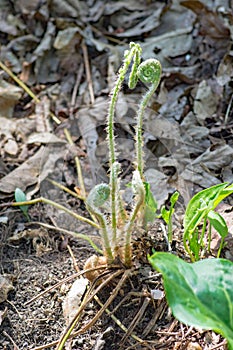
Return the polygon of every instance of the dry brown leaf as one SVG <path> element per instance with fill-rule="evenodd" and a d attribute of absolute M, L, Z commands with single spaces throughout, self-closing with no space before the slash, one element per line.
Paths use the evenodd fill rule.
<path fill-rule="evenodd" d="M 225 38 L 225 39 L 230 37 L 230 33 L 229 29 L 225 27 L 222 20 L 218 17 L 217 13 L 214 12 L 209 9 L 201 2 L 197 0 L 190 0 L 186 1 L 181 1 L 181 5 L 188 8 L 197 14 L 198 17 L 201 24 L 201 28 L 200 33 L 203 35 L 207 35 L 215 39 L 221 39 Z"/>
<path fill-rule="evenodd" d="M 201 125 L 203 125 L 206 118 L 211 117 L 215 112 L 216 114 L 218 104 L 220 97 L 220 96 L 215 93 L 211 88 L 207 81 L 203 80 L 199 83 L 197 90 L 194 103 L 194 112 L 195 114 L 197 119 Z"/>
<path fill-rule="evenodd" d="M 35 229 L 28 229 L 18 232 L 17 230 L 14 234 L 14 235 L 9 238 L 8 241 L 13 244 L 19 244 L 22 239 L 28 240 L 32 240 L 32 245 L 36 252 L 36 255 L 39 256 L 51 250 L 50 243 L 50 241 L 48 233 L 45 229 L 41 228 L 37 228 Z"/>
<path fill-rule="evenodd" d="M 233 77 L 233 52 L 231 51 L 230 53 L 225 55 L 223 59 L 220 63 L 218 68 L 217 77 L 217 81 L 222 87 L 231 81 L 232 81 Z"/>
<path fill-rule="evenodd" d="M 202 347 L 196 342 L 189 342 L 187 346 L 186 350 L 202 350 Z"/>
<path fill-rule="evenodd" d="M 10 173 L 3 177 L 0 181 L 0 198 L 3 198 L 7 196 L 11 196 L 14 192 L 17 187 L 18 187 L 24 191 L 30 186 L 35 185 L 41 181 L 43 181 L 48 175 L 54 171 L 55 165 L 58 159 L 63 159 L 65 150 L 65 146 L 61 146 L 57 145 L 59 146 L 43 147 L 43 146 L 29 159 L 22 164 L 17 168 Z"/>
<path fill-rule="evenodd" d="M 0 80 L 0 117 L 2 117 L 11 118 L 13 114 L 13 109 L 15 105 L 19 100 L 22 95 L 22 89 L 1 79 Z"/>

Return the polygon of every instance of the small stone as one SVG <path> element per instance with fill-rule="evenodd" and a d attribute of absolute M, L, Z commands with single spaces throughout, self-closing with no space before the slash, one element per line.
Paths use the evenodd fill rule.
<path fill-rule="evenodd" d="M 7 298 L 9 292 L 14 289 L 14 288 L 10 281 L 1 275 L 0 276 L 0 303 L 1 303 L 8 299 Z"/>

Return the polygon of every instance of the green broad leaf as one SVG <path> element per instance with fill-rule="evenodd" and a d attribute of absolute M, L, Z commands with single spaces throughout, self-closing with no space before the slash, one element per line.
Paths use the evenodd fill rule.
<path fill-rule="evenodd" d="M 144 221 L 146 225 L 148 222 L 152 222 L 155 218 L 156 216 L 157 206 L 157 202 L 154 197 L 150 189 L 150 184 L 146 182 L 143 182 L 145 190 L 145 199 L 146 203 L 145 210 L 144 216 L 145 214 Z"/>
<path fill-rule="evenodd" d="M 184 227 L 184 237 L 189 232 L 193 232 L 200 223 L 203 218 L 207 215 L 209 211 L 214 209 L 216 207 L 216 203 L 220 203 L 218 201 L 219 197 L 223 190 L 223 189 L 227 187 L 228 183 L 223 183 L 216 185 L 201 191 L 195 195 L 190 201 L 187 206 L 185 214 L 183 223 Z"/>
<path fill-rule="evenodd" d="M 190 244 L 190 249 L 193 253 L 195 258 L 195 261 L 198 261 L 199 259 L 200 248 L 201 248 L 199 240 L 199 233 L 197 228 L 196 231 L 195 229 L 193 233 L 192 231 L 192 236 L 190 237 L 189 246 Z"/>
<path fill-rule="evenodd" d="M 170 215 L 170 211 L 165 208 L 165 206 L 162 206 L 161 209 L 161 215 L 166 224 L 170 223 L 169 222 Z"/>
<path fill-rule="evenodd" d="M 208 220 L 209 220 L 211 224 L 216 230 L 220 235 L 223 239 L 224 238 L 228 235 L 228 228 L 224 218 L 218 213 L 212 210 L 208 213 Z"/>
<path fill-rule="evenodd" d="M 170 201 L 173 208 L 176 203 L 179 197 L 179 192 L 177 191 L 175 191 L 172 195 L 170 199 Z"/>
<path fill-rule="evenodd" d="M 233 263 L 225 259 L 207 259 L 190 264 L 185 262 L 181 259 L 169 253 L 158 252 L 149 257 L 149 261 L 153 267 L 155 269 L 162 273 L 167 300 L 175 317 L 180 321 L 190 326 L 198 327 L 207 330 L 212 330 L 226 338 L 228 342 L 229 350 L 233 350 Z"/>
<path fill-rule="evenodd" d="M 26 195 L 25 194 L 20 188 L 16 188 L 14 195 L 15 197 L 15 201 L 18 202 L 23 202 L 27 201 Z M 22 206 L 24 205 L 20 206 L 19 207 L 26 217 L 28 218 L 28 205 L 26 205 Z"/>
<path fill-rule="evenodd" d="M 219 203 L 224 199 L 233 193 L 233 184 L 230 185 L 226 187 L 221 191 L 219 195 L 216 199 L 214 203 L 214 208 L 216 208 Z"/>

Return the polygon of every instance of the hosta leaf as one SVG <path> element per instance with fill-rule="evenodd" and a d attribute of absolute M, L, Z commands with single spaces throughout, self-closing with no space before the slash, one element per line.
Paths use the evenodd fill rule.
<path fill-rule="evenodd" d="M 210 329 L 220 334 L 227 339 L 229 350 L 233 350 L 233 262 L 223 259 L 207 259 L 190 264 L 185 262 L 181 259 L 171 254 L 159 252 L 148 258 L 153 267 L 162 273 L 167 300 L 175 317 L 180 321 L 188 325 L 205 329 Z"/>

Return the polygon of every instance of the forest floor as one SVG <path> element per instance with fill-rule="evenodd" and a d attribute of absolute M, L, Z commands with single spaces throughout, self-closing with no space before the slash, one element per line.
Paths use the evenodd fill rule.
<path fill-rule="evenodd" d="M 233 3 L 227 0 L 187 1 L 116 1 L 94 0 L 81 1 L 63 0 L 44 1 L 2 0 L 0 6 L 0 59 L 1 64 L 0 93 L 0 350 L 55 349 L 58 341 L 72 317 L 66 305 L 69 291 L 86 260 L 96 252 L 87 242 L 64 233 L 63 229 L 89 235 L 98 246 L 99 240 L 98 233 L 87 225 L 78 221 L 56 208 L 40 203 L 30 206 L 28 210 L 30 221 L 26 220 L 21 210 L 8 204 L 14 200 L 14 190 L 19 188 L 26 193 L 28 199 L 42 197 L 49 198 L 84 216 L 88 215 L 83 200 L 71 196 L 50 182 L 51 179 L 77 193 L 80 189 L 76 174 L 75 157 L 79 158 L 87 192 L 97 183 L 108 181 L 108 153 L 106 143 L 106 118 L 110 95 L 124 52 L 131 41 L 141 43 L 143 60 L 156 57 L 164 67 L 161 83 L 146 111 L 144 129 L 145 174 L 159 207 L 169 204 L 169 198 L 175 190 L 181 192 L 174 219 L 173 252 L 186 258 L 182 245 L 182 223 L 185 207 L 194 193 L 221 182 L 233 182 L 233 132 L 232 85 L 233 69 L 232 43 Z M 164 222 L 158 218 L 148 232 L 136 237 L 133 246 L 137 269 L 126 280 L 109 309 L 115 312 L 109 315 L 105 312 L 90 328 L 66 343 L 65 349 L 85 350 L 144 349 L 199 350 L 227 349 L 225 340 L 215 333 L 186 326 L 174 319 L 164 297 L 161 277 L 148 265 L 147 256 L 153 249 L 166 252 L 167 246 L 163 234 Z M 130 182 L 133 166 L 135 113 L 140 96 L 148 88 L 141 83 L 131 92 L 125 83 L 117 103 L 116 118 L 116 137 L 124 184 Z M 233 260 L 233 241 L 232 198 L 218 208 L 227 222 L 229 230 L 228 243 L 221 256 Z M 91 321 L 100 307 L 96 301 L 91 301 L 83 313 L 79 328 Z M 119 276 L 97 295 L 103 303 L 114 290 Z M 5 70 L 5 66 L 31 89 L 36 98 L 32 98 Z M 212 241 L 212 255 L 215 256 L 219 237 L 215 236 Z M 65 135 L 67 129 L 71 135 L 73 145 L 69 144 Z M 55 226 L 57 230 L 42 227 L 39 223 Z M 81 291 L 77 292 L 79 300 L 83 298 L 85 287 Z M 152 298 L 152 291 L 162 291 L 157 297 Z M 125 196 L 131 201 L 126 189 Z"/>

